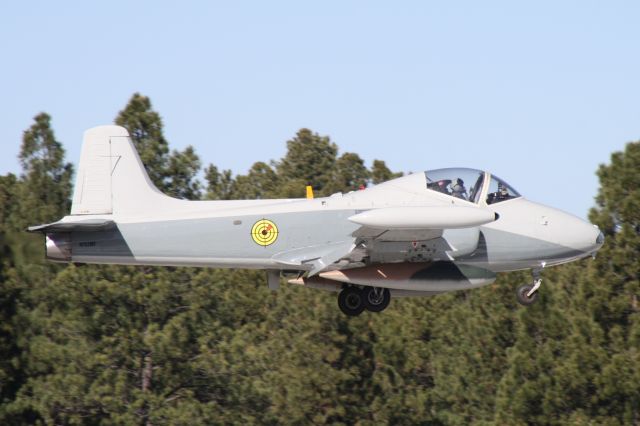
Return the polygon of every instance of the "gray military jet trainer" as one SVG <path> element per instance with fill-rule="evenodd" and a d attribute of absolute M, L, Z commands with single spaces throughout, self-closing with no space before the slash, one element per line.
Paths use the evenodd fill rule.
<path fill-rule="evenodd" d="M 88 130 L 85 134 L 70 215 L 54 223 L 30 227 L 30 231 L 43 232 L 46 238 L 46 257 L 52 261 L 134 265 L 154 265 L 265 269 L 267 273 L 269 287 L 276 290 L 282 273 L 291 278 L 290 283 L 313 288 L 339 292 L 338 305 L 346 315 L 358 315 L 365 309 L 375 312 L 384 310 L 392 297 L 432 295 L 449 291 L 474 288 L 493 283 L 498 272 L 531 269 L 533 273 L 532 283 L 517 288 L 517 299 L 525 306 L 535 301 L 543 268 L 568 262 L 592 255 L 603 245 L 604 237 L 597 227 L 567 213 L 526 200 L 506 182 L 487 172 L 467 168 L 441 169 L 408 175 L 359 191 L 322 198 L 261 200 L 191 201 L 170 198 L 153 186 L 125 128 L 115 126 L 101 126 Z"/>

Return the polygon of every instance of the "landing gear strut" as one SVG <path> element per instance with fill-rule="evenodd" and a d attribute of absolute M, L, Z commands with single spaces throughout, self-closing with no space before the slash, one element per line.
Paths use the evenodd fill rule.
<path fill-rule="evenodd" d="M 542 279 L 540 278 L 539 271 L 534 271 L 533 276 L 534 279 L 533 284 L 526 284 L 519 287 L 516 292 L 517 301 L 524 306 L 528 306 L 534 303 L 537 299 L 537 291 L 541 285 Z"/>
<path fill-rule="evenodd" d="M 342 289 L 338 297 L 338 304 L 341 311 L 348 316 L 356 316 L 360 314 L 366 309 L 372 312 L 380 312 L 388 306 L 391 298 L 389 290 L 385 288 L 369 287 L 360 288 L 352 286 L 347 286 Z"/>
<path fill-rule="evenodd" d="M 389 304 L 391 299 L 389 290 L 385 288 L 371 287 L 365 287 L 362 291 L 364 298 L 365 305 L 366 309 L 372 312 L 380 312 L 384 310 Z"/>

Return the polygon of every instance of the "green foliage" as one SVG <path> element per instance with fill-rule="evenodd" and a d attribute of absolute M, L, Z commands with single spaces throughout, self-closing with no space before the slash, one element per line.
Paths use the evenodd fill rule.
<path fill-rule="evenodd" d="M 279 180 L 277 175 L 271 166 L 263 162 L 255 162 L 252 166 L 247 175 L 236 176 L 233 194 L 233 198 L 238 199 L 260 199 L 277 198 L 279 195 Z"/>
<path fill-rule="evenodd" d="M 201 166 L 199 158 L 192 147 L 188 146 L 183 152 L 175 151 L 169 153 L 169 145 L 163 134 L 163 124 L 160 115 L 152 109 L 151 101 L 148 97 L 135 93 L 124 108 L 115 119 L 115 123 L 127 129 L 151 180 L 157 188 L 174 197 L 194 200 L 200 198 L 200 185 L 196 178 Z"/>
<path fill-rule="evenodd" d="M 166 193 L 174 197 L 179 198 L 193 200 L 197 200 L 201 198 L 201 194 L 200 183 L 196 180 L 196 176 L 200 169 L 201 163 L 192 146 L 188 146 L 183 152 L 173 151 L 168 161 L 167 172 L 168 176 L 166 188 Z"/>
<path fill-rule="evenodd" d="M 304 128 L 298 131 L 295 137 L 287 142 L 287 152 L 285 156 L 276 166 L 278 175 L 283 181 L 283 191 L 286 197 L 304 197 L 306 185 L 311 185 L 318 195 L 329 195 L 327 189 L 332 179 L 332 175 L 336 162 L 338 147 L 332 142 L 328 136 L 322 136 Z"/>
<path fill-rule="evenodd" d="M 60 142 L 56 140 L 54 133 L 51 127 L 51 117 L 45 113 L 41 113 L 34 117 L 35 122 L 29 129 L 24 132 L 19 158 L 23 169 L 23 174 L 17 190 L 17 196 L 20 201 L 20 213 L 12 217 L 16 220 L 16 227 L 24 227 L 28 224 L 51 222 L 58 219 L 69 211 L 70 206 L 71 188 L 70 182 L 73 171 L 72 163 L 64 163 L 64 150 Z"/>
<path fill-rule="evenodd" d="M 222 341 L 229 339 L 233 333 L 218 318 L 219 290 L 192 270 L 173 270 L 162 268 L 88 267 L 77 268 L 70 266 L 51 284 L 33 290 L 37 303 L 32 313 L 32 326 L 36 335 L 26 343 L 31 360 L 27 369 L 30 378 L 10 408 L 15 409 L 29 409 L 43 414 L 45 421 L 53 423 L 74 423 L 87 416 L 96 419 L 110 419 L 118 423 L 165 422 L 176 415 L 185 417 L 193 405 L 207 402 L 212 406 L 204 410 L 210 415 L 213 408 L 225 402 L 224 397 L 216 401 L 211 397 L 227 387 L 227 378 L 217 370 L 207 371 L 208 365 L 200 365 Z"/>
<path fill-rule="evenodd" d="M 335 170 L 333 178 L 328 187 L 328 192 L 347 192 L 365 188 L 369 180 L 370 174 L 363 161 L 357 154 L 347 152 L 338 158 L 335 165 Z"/>
<path fill-rule="evenodd" d="M 303 128 L 296 133 L 295 137 L 287 142 L 287 154 L 278 161 L 272 161 L 268 164 L 261 161 L 254 163 L 246 175 L 238 175 L 234 178 L 230 170 L 219 171 L 215 165 L 209 165 L 205 170 L 205 179 L 207 183 L 206 199 L 217 200 L 240 199 L 300 198 L 305 196 L 307 184 L 313 187 L 316 196 L 323 196 L 338 192 L 347 192 L 361 189 L 371 183 L 375 184 L 401 176 L 403 173 L 393 173 L 386 166 L 384 161 L 374 160 L 372 170 L 368 169 L 359 155 L 347 152 L 338 157 L 338 149 L 328 136 L 323 136 Z"/>
<path fill-rule="evenodd" d="M 232 170 L 224 170 L 220 173 L 217 167 L 212 164 L 205 169 L 205 178 L 207 182 L 207 188 L 206 199 L 213 200 L 227 200 L 232 199 L 234 190 L 235 182 L 232 176 Z"/>
<path fill-rule="evenodd" d="M 135 92 L 123 110 L 119 112 L 115 120 L 116 124 L 127 129 L 151 180 L 158 188 L 164 190 L 169 150 L 168 143 L 164 137 L 162 120 L 159 114 L 152 109 L 151 100 L 147 97 Z"/>
<path fill-rule="evenodd" d="M 523 424 L 528 421 L 559 425 L 572 423 L 621 424 L 638 424 L 640 419 L 640 309 L 638 302 L 640 283 L 638 256 L 640 248 L 640 232 L 637 208 L 640 198 L 637 185 L 640 181 L 640 143 L 629 143 L 625 151 L 612 154 L 610 165 L 601 165 L 598 173 L 601 183 L 596 206 L 589 215 L 606 235 L 606 242 L 595 261 L 587 261 L 552 269 L 547 275 L 543 303 L 519 314 L 516 344 L 509 349 L 509 368 L 502 379 L 497 399 L 496 422 L 506 424 Z"/>
<path fill-rule="evenodd" d="M 70 209 L 72 165 L 64 162 L 64 150 L 51 129 L 51 117 L 43 112 L 34 117 L 34 124 L 24 132 L 19 158 L 24 171 L 19 180 L 11 174 L 0 178 L 0 264 L 0 423 L 6 410 L 5 402 L 12 400 L 27 378 L 21 341 L 30 333 L 29 325 L 23 315 L 30 310 L 29 295 L 33 285 L 50 279 L 59 268 L 53 265 L 43 265 L 42 239 L 34 235 L 25 235 L 24 231 L 27 225 L 51 222 L 58 219 Z M 30 412 L 24 412 L 22 420 L 8 420 L 3 423 L 19 423 L 30 418 Z"/>
<path fill-rule="evenodd" d="M 372 166 L 371 173 L 372 183 L 377 184 L 402 176 L 402 173 L 394 173 L 387 167 L 385 162 L 381 160 L 374 160 Z"/>
<path fill-rule="evenodd" d="M 545 271 L 539 303 L 527 309 L 517 306 L 512 290 L 531 278 L 525 273 L 501 274 L 495 284 L 480 289 L 422 298 L 396 299 L 384 313 L 347 318 L 337 310 L 335 295 L 284 284 L 276 294 L 267 290 L 264 272 L 181 268 L 55 265 L 42 261 L 42 239 L 22 232 L 26 225 L 56 220 L 69 210 L 71 169 L 44 113 L 25 133 L 21 155 L 23 175 L 0 176 L 0 424 L 408 424 L 455 425 L 478 424 L 640 424 L 640 267 L 638 262 L 640 246 L 640 143 L 631 143 L 597 171 L 602 184 L 590 217 L 608 237 L 596 260 L 585 260 Z M 338 154 L 338 148 L 330 139 L 303 128 L 288 143 L 284 159 L 257 161 L 246 174 L 236 175 L 211 165 L 205 168 L 206 188 L 196 180 L 201 163 L 192 147 L 173 152 L 164 138 L 159 114 L 152 110 L 149 99 L 136 93 L 115 121 L 128 128 L 155 184 L 176 198 L 226 199 L 304 196 L 305 185 L 313 185 L 317 195 L 353 190 L 398 176 L 377 159 L 370 170 L 356 153 Z"/>

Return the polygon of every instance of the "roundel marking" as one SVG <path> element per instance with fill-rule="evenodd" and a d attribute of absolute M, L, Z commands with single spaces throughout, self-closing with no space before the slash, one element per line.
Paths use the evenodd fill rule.
<path fill-rule="evenodd" d="M 278 236 L 278 229 L 274 222 L 266 219 L 259 219 L 253 226 L 251 230 L 251 234 L 253 241 L 259 245 L 264 247 L 268 246 L 272 244 L 277 240 Z"/>

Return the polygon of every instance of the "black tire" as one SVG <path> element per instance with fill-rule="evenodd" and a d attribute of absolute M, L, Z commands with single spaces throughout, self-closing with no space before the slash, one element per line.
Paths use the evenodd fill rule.
<path fill-rule="evenodd" d="M 375 312 L 380 312 L 387 308 L 390 302 L 391 298 L 389 290 L 385 288 L 365 287 L 362 291 L 364 302 L 365 307 L 368 311 Z"/>
<path fill-rule="evenodd" d="M 517 290 L 516 293 L 517 300 L 521 305 L 528 306 L 534 303 L 537 299 L 538 293 L 536 292 L 530 296 L 526 296 L 533 287 L 533 285 L 528 284 L 520 286 Z"/>
<path fill-rule="evenodd" d="M 357 316 L 363 312 L 365 308 L 364 298 L 362 292 L 359 288 L 355 287 L 345 287 L 340 293 L 338 297 L 338 305 L 341 311 L 345 314 L 349 316 Z"/>

